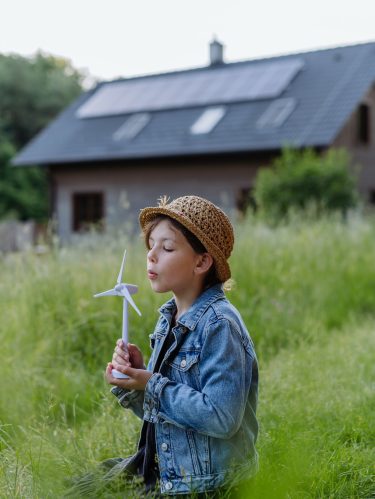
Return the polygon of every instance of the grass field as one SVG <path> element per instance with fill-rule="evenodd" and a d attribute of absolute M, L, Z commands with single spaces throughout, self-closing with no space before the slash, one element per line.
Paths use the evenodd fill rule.
<path fill-rule="evenodd" d="M 235 494 L 242 498 L 375 498 L 375 220 L 356 218 L 344 224 L 334 219 L 305 223 L 298 221 L 272 229 L 251 218 L 236 227 L 237 241 L 231 264 L 236 284 L 228 296 L 241 312 L 254 340 L 260 362 L 259 437 L 260 470 L 258 476 Z M 66 496 L 72 476 L 94 471 L 98 462 L 109 457 L 131 454 L 135 449 L 140 423 L 135 417 L 118 406 L 103 379 L 103 368 L 112 355 L 114 343 L 121 331 L 121 301 L 111 298 L 95 300 L 91 296 L 114 285 L 124 246 L 128 248 L 129 257 L 126 280 L 140 285 L 137 303 L 144 316 L 131 315 L 131 338 L 149 355 L 148 336 L 153 330 L 158 306 L 169 297 L 151 293 L 144 271 L 145 251 L 137 237 L 129 240 L 123 235 L 116 238 L 88 238 L 74 248 L 54 249 L 42 256 L 13 254 L 0 256 L 1 351 L 0 356 L 0 498 L 54 498 Z M 136 487 L 124 491 L 98 484 L 92 497 L 137 497 Z"/>

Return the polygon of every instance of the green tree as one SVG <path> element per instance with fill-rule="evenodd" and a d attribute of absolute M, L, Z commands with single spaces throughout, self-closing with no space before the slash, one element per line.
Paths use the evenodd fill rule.
<path fill-rule="evenodd" d="M 48 189 L 47 178 L 44 171 L 36 167 L 25 169 L 11 167 L 11 159 L 14 155 L 16 151 L 14 146 L 10 141 L 0 140 L 0 216 L 9 218 L 25 220 L 32 219 L 39 221 L 46 219 L 48 211 Z"/>
<path fill-rule="evenodd" d="M 350 159 L 348 153 L 344 150 L 331 149 L 326 154 L 320 155 L 311 149 L 300 151 L 287 148 L 282 151 L 282 155 L 275 160 L 271 168 L 260 170 L 256 178 L 255 193 L 255 198 L 260 211 L 268 217 L 276 221 L 286 217 L 291 209 L 300 211 L 304 211 L 313 207 L 317 216 L 329 211 L 339 211 L 345 214 L 348 209 L 356 205 L 358 200 L 357 183 L 355 177 L 349 170 Z"/>
<path fill-rule="evenodd" d="M 22 219 L 33 218 L 39 220 L 46 219 L 48 212 L 48 196 L 47 181 L 45 171 L 39 168 L 16 168 L 10 166 L 11 157 L 44 127 L 63 109 L 82 92 L 82 82 L 84 75 L 75 69 L 68 60 L 40 53 L 28 58 L 17 55 L 0 55 L 0 218 L 10 216 Z"/>

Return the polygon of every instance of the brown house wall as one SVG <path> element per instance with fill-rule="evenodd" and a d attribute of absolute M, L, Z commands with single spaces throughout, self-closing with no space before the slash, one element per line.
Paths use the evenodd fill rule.
<path fill-rule="evenodd" d="M 370 112 L 370 138 L 368 144 L 362 144 L 358 137 L 358 108 L 354 111 L 341 131 L 332 144 L 335 147 L 342 147 L 347 149 L 351 155 L 353 170 L 357 173 L 357 166 L 360 167 L 358 174 L 358 183 L 359 189 L 364 198 L 368 200 L 372 191 L 375 192 L 375 85 L 364 97 L 360 104 L 368 104 Z"/>
<path fill-rule="evenodd" d="M 73 224 L 72 199 L 75 193 L 103 192 L 105 201 L 105 223 L 109 225 L 120 225 L 129 222 L 135 224 L 140 209 L 146 206 L 155 205 L 158 197 L 165 194 L 172 198 L 187 194 L 194 194 L 206 197 L 225 209 L 235 217 L 237 198 L 242 189 L 247 189 L 253 186 L 257 168 L 270 163 L 270 156 L 264 155 L 250 158 L 208 158 L 158 161 L 150 162 L 129 162 L 115 165 L 105 164 L 52 167 L 51 172 L 55 195 L 53 203 L 57 218 L 59 235 L 65 240 L 70 238 Z"/>

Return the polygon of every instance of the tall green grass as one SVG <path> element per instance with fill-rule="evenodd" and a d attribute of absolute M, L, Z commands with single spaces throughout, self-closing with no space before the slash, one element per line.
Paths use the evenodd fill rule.
<path fill-rule="evenodd" d="M 314 341 L 327 335 L 333 330 L 343 327 L 348 320 L 360 320 L 375 313 L 375 279 L 374 224 L 360 219 L 349 220 L 344 224 L 333 217 L 318 221 L 312 221 L 307 225 L 298 219 L 293 224 L 272 229 L 250 219 L 237 229 L 236 249 L 231 264 L 238 287 L 232 296 L 234 302 L 240 309 L 255 338 L 260 357 L 269 359 L 282 348 L 293 347 L 306 340 Z"/>
<path fill-rule="evenodd" d="M 236 227 L 236 247 L 230 261 L 236 284 L 228 296 L 241 312 L 255 342 L 261 369 L 259 416 L 261 427 L 258 445 L 261 465 L 259 475 L 237 494 L 245 498 L 320 497 L 371 497 L 374 493 L 374 406 L 375 226 L 374 220 L 358 218 L 345 223 L 332 219 L 306 223 L 297 220 L 288 225 L 272 229 L 253 219 L 248 219 Z M 113 456 L 130 455 L 135 449 L 140 423 L 133 415 L 119 408 L 103 379 L 104 366 L 111 359 L 114 343 L 121 330 L 121 301 L 114 298 L 93 299 L 92 294 L 112 287 L 116 278 L 124 246 L 128 248 L 127 282 L 137 283 L 140 288 L 136 301 L 143 313 L 142 317 L 131 314 L 131 338 L 149 355 L 148 335 L 152 332 L 159 305 L 169 297 L 151 293 L 145 274 L 145 252 L 139 239 L 125 236 L 115 238 L 93 237 L 72 248 L 55 248 L 45 255 L 13 254 L 0 257 L 1 352 L 0 357 L 0 497 L 54 498 L 66 495 L 72 476 L 94 471 L 99 461 Z M 124 493 L 111 487 L 96 489 L 93 497 L 124 497 Z M 134 487 L 126 492 L 127 497 L 137 493 Z"/>
<path fill-rule="evenodd" d="M 375 495 L 375 428 L 374 424 L 375 408 L 374 392 L 375 366 L 374 362 L 375 344 L 374 324 L 370 322 L 359 327 L 352 323 L 345 326 L 342 331 L 333 333 L 315 344 L 302 344 L 293 351 L 283 351 L 276 355 L 270 363 L 263 367 L 259 416 L 261 423 L 261 433 L 259 449 L 261 460 L 260 472 L 254 481 L 243 487 L 241 498 L 278 498 L 282 497 L 305 498 L 369 498 Z"/>

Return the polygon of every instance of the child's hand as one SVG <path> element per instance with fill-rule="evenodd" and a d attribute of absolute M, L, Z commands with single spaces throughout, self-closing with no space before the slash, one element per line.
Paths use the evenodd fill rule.
<path fill-rule="evenodd" d="M 145 369 L 144 361 L 142 352 L 141 351 L 135 344 L 128 343 L 127 347 L 129 354 L 130 361 L 131 367 L 138 369 Z"/>
<path fill-rule="evenodd" d="M 112 361 L 114 368 L 119 370 L 118 367 L 125 366 L 130 366 L 137 369 L 145 369 L 142 352 L 135 344 L 128 343 L 126 347 L 122 339 L 117 340 L 115 349 L 113 354 Z"/>
<path fill-rule="evenodd" d="M 116 343 L 116 344 L 112 358 L 112 363 L 115 369 L 116 369 L 120 366 L 129 366 L 130 364 L 129 352 L 128 350 L 124 345 L 124 343 L 122 339 L 118 339 Z"/>
<path fill-rule="evenodd" d="M 120 366 L 115 368 L 122 373 L 130 377 L 126 379 L 119 379 L 112 376 L 112 371 L 115 367 L 112 363 L 108 363 L 105 374 L 105 377 L 108 383 L 117 386 L 121 388 L 132 390 L 144 390 L 147 383 L 153 373 L 144 369 L 137 369 L 127 366 Z"/>

